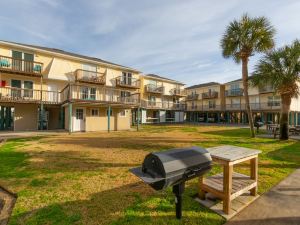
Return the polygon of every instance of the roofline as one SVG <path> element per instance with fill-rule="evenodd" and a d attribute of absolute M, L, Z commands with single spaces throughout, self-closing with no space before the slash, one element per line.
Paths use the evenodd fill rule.
<path fill-rule="evenodd" d="M 192 87 L 195 86 L 200 85 L 202 84 L 193 85 L 189 87 L 184 88 L 186 89 L 189 89 L 202 88 L 213 86 L 218 86 L 216 85 L 220 86 L 224 84 L 218 83 L 217 82 L 214 84 L 206 85 L 199 87 Z"/>
<path fill-rule="evenodd" d="M 108 63 L 96 61 L 89 59 L 84 58 L 82 57 L 72 56 L 67 54 L 54 52 L 49 50 L 42 49 L 35 47 L 31 47 L 24 45 L 20 43 L 19 44 L 0 40 L 0 44 L 2 44 L 10 46 L 15 46 L 21 48 L 27 49 L 34 50 L 45 53 L 49 53 L 53 55 L 62 56 L 67 57 L 71 59 L 76 59 L 82 61 L 90 62 L 91 63 L 103 65 L 113 68 L 119 68 L 129 71 L 139 73 L 141 73 L 141 71 L 131 68 L 123 66 L 119 66 Z M 74 54 L 76 54 L 75 52 Z M 88 55 L 87 57 L 89 57 Z"/>
<path fill-rule="evenodd" d="M 143 76 L 144 78 L 158 80 L 167 82 L 172 83 L 183 85 L 187 85 L 186 84 L 175 80 L 173 80 L 166 78 L 165 79 L 163 78 L 154 77 L 150 76 L 147 76 L 147 74 L 144 74 L 140 76 Z"/>

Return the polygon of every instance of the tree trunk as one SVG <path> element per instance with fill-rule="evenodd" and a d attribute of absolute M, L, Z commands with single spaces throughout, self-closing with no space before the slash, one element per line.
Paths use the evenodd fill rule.
<path fill-rule="evenodd" d="M 244 57 L 242 60 L 242 76 L 244 91 L 245 100 L 247 113 L 248 114 L 249 126 L 250 124 L 251 137 L 255 137 L 255 134 L 253 120 L 252 111 L 250 105 L 248 91 L 248 57 Z"/>
<path fill-rule="evenodd" d="M 280 140 L 288 140 L 289 138 L 289 114 L 291 101 L 291 97 L 287 95 L 281 95 L 281 108 L 280 125 Z"/>

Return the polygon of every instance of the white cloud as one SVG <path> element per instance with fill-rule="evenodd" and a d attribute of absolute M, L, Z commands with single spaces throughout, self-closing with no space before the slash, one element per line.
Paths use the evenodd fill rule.
<path fill-rule="evenodd" d="M 153 0 L 149 1 L 131 0 L 126 1 L 118 0 L 92 0 L 88 1 L 74 0 L 67 3 L 59 0 L 30 0 L 19 2 L 15 0 L 11 0 L 2 3 L 1 7 L 6 9 L 1 13 L 0 29 L 6 31 L 3 37 L 8 40 L 38 44 L 65 49 L 94 56 L 136 68 L 146 73 L 156 73 L 191 84 L 202 82 L 213 81 L 223 82 L 240 77 L 241 71 L 241 66 L 236 64 L 230 59 L 222 59 L 219 43 L 221 36 L 229 22 L 247 12 L 252 16 L 265 16 L 269 18 L 277 30 L 276 41 L 278 45 L 289 43 L 295 38 L 299 38 L 300 28 L 298 24 L 300 20 L 300 2 L 295 0 L 282 1 L 278 0 L 268 0 L 264 1 L 256 0 L 248 1 L 230 0 L 226 1 L 214 0 L 207 1 L 191 0 Z M 250 73 L 258 57 L 250 59 Z"/>

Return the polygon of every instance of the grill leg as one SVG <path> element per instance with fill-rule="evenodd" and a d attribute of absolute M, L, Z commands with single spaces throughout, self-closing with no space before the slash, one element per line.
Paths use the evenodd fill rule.
<path fill-rule="evenodd" d="M 176 214 L 176 218 L 179 219 L 183 218 L 182 217 L 182 195 L 184 191 L 185 185 L 185 183 L 183 182 L 173 186 L 173 192 L 175 195 Z"/>

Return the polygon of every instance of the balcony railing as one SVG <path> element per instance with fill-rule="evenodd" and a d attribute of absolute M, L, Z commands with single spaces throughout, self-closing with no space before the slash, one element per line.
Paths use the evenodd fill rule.
<path fill-rule="evenodd" d="M 203 111 L 209 111 L 220 110 L 221 108 L 221 106 L 220 105 L 212 104 L 210 105 L 203 105 L 202 108 Z"/>
<path fill-rule="evenodd" d="M 160 102 L 144 100 L 141 100 L 141 106 L 145 108 L 156 109 L 174 110 L 179 110 L 181 111 L 186 109 L 186 104 L 182 103 L 167 102 L 167 101 Z"/>
<path fill-rule="evenodd" d="M 207 99 L 218 98 L 218 92 L 214 91 L 210 92 L 208 92 L 202 93 L 202 97 L 203 99 Z"/>
<path fill-rule="evenodd" d="M 170 90 L 170 94 L 176 96 L 186 96 L 186 91 L 182 89 L 176 88 L 174 88 Z"/>
<path fill-rule="evenodd" d="M 243 96 L 243 94 L 244 90 L 241 88 L 237 89 L 235 89 L 227 90 L 225 92 L 225 96 L 227 97 L 242 96 Z"/>
<path fill-rule="evenodd" d="M 10 87 L 0 87 L 0 101 L 5 102 L 10 102 L 31 103 L 41 103 L 41 102 L 49 104 L 56 104 L 60 103 L 60 93 L 55 91 L 51 91 L 31 89 L 20 88 Z"/>
<path fill-rule="evenodd" d="M 255 111 L 256 110 L 276 110 L 280 109 L 281 105 L 281 102 L 279 101 L 269 101 L 271 102 L 257 103 L 250 103 L 250 105 L 251 109 Z M 226 110 L 246 110 L 246 105 L 244 104 L 227 104 L 226 106 Z"/>
<path fill-rule="evenodd" d="M 132 94 L 129 96 L 122 96 L 122 90 L 113 88 L 111 87 L 92 87 L 90 86 L 76 85 L 71 84 L 67 86 L 61 91 L 61 96 L 62 102 L 72 101 L 87 102 L 109 103 L 116 104 L 132 104 L 134 105 L 139 104 L 139 94 Z"/>
<path fill-rule="evenodd" d="M 140 88 L 140 80 L 135 78 L 129 77 L 125 77 L 121 76 L 116 78 L 116 86 L 121 87 L 132 88 L 136 89 Z"/>
<path fill-rule="evenodd" d="M 151 84 L 147 84 L 146 86 L 145 84 L 145 91 L 151 93 L 164 94 L 164 86 L 159 86 Z"/>
<path fill-rule="evenodd" d="M 260 94 L 269 93 L 273 93 L 274 92 L 274 88 L 270 86 L 267 86 L 259 88 L 259 92 Z"/>
<path fill-rule="evenodd" d="M 186 100 L 198 100 L 199 94 L 189 94 L 191 95 L 187 95 Z"/>
<path fill-rule="evenodd" d="M 77 69 L 75 72 L 75 78 L 77 82 L 88 83 L 95 84 L 99 84 L 103 85 L 107 82 L 106 81 L 105 75 L 106 74 L 93 71 L 84 70 L 80 69 Z"/>
<path fill-rule="evenodd" d="M 15 73 L 20 74 L 32 76 L 40 76 L 42 75 L 43 67 L 43 63 L 33 61 L 29 61 L 18 59 L 13 59 L 15 58 L 0 55 L 0 71 L 3 72 Z"/>

